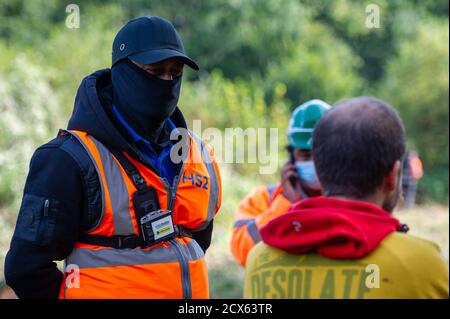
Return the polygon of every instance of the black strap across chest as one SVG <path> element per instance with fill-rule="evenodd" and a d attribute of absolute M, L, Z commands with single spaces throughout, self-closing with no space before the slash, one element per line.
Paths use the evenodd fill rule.
<path fill-rule="evenodd" d="M 123 236 L 124 235 L 109 236 L 111 237 L 98 235 L 82 234 L 79 238 L 79 242 L 94 245 L 116 248 L 117 249 L 127 249 L 125 248 L 133 249 L 139 247 L 148 247 L 148 243 L 144 241 L 141 235 L 133 235 Z M 111 152 L 121 165 L 134 184 L 138 192 L 143 191 L 151 187 L 146 184 L 146 183 L 139 171 L 129 159 L 118 149 L 110 149 Z M 193 237 L 190 230 L 180 225 L 175 224 L 174 228 L 176 236 L 185 237 Z M 137 220 L 139 226 L 139 219 L 138 221 Z"/>

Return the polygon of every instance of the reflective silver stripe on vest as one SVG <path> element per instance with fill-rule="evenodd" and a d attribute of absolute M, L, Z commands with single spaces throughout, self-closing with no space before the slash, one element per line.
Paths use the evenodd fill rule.
<path fill-rule="evenodd" d="M 102 163 L 104 175 L 109 192 L 109 196 L 111 203 L 113 213 L 114 235 L 130 235 L 134 234 L 134 230 L 130 214 L 129 199 L 129 194 L 123 176 L 117 163 L 114 159 L 110 151 L 100 142 L 93 137 L 94 136 L 87 135 L 88 138 L 92 140 L 98 151 Z M 102 191 L 102 214 L 100 219 L 96 226 L 88 232 L 97 228 L 100 224 L 103 218 L 105 210 L 105 203 L 106 195 L 100 171 L 89 149 L 82 140 L 76 133 L 67 131 L 77 138 L 85 149 L 93 162 L 100 180 Z"/>
<path fill-rule="evenodd" d="M 90 232 L 94 230 L 99 227 L 99 226 L 102 222 L 105 212 L 106 205 L 105 202 L 105 191 L 104 187 L 103 180 L 101 177 L 100 171 L 95 160 L 92 155 L 89 149 L 85 144 L 83 141 L 76 133 L 69 130 L 62 130 L 70 134 L 77 139 L 86 151 L 88 155 L 93 163 L 99 178 L 100 186 L 101 190 L 102 204 L 101 214 L 99 219 L 97 223 L 90 229 L 86 232 Z"/>
<path fill-rule="evenodd" d="M 267 185 L 267 189 L 269 197 L 269 201 L 271 204 L 273 200 L 273 196 L 276 189 L 278 185 L 279 184 L 270 184 L 272 185 Z"/>
<path fill-rule="evenodd" d="M 106 248 L 95 250 L 88 248 L 75 248 L 66 261 L 66 265 L 77 265 L 80 269 L 87 268 L 112 267 L 117 266 L 127 266 L 151 264 L 170 263 L 178 263 L 179 261 L 173 246 L 167 247 L 160 246 L 149 250 L 135 249 L 122 249 Z M 204 256 L 203 252 L 199 246 L 193 239 L 188 244 L 184 245 L 180 244 L 184 254 L 189 261 L 194 261 L 203 258 Z"/>
<path fill-rule="evenodd" d="M 182 246 L 186 253 L 186 255 L 190 261 L 194 261 L 200 259 L 204 257 L 204 253 L 202 249 L 195 239 L 193 239 L 187 244 Z"/>
<path fill-rule="evenodd" d="M 218 202 L 219 192 L 219 188 L 218 181 L 212 160 L 208 149 L 201 139 L 194 133 L 192 131 L 192 136 L 193 136 L 199 148 L 201 156 L 206 167 L 209 175 L 210 183 L 210 191 L 208 205 L 207 218 L 203 225 L 195 229 L 191 229 L 194 231 L 197 231 L 205 229 L 213 218 Z"/>
<path fill-rule="evenodd" d="M 261 241 L 261 237 L 258 229 L 254 219 L 245 219 L 243 220 L 239 220 L 234 223 L 233 227 L 236 228 L 245 225 L 247 226 L 247 230 L 250 236 L 255 243 L 257 243 Z"/>
<path fill-rule="evenodd" d="M 171 262 L 178 263 L 178 259 L 173 250 L 169 248 L 159 247 L 147 251 L 139 249 L 123 249 L 105 248 L 97 250 L 86 248 L 81 248 L 75 249 L 67 259 L 67 263 L 76 265 L 80 268 L 96 268 L 101 267 L 124 266 L 139 265 L 146 264 L 167 263 Z"/>
<path fill-rule="evenodd" d="M 109 190 L 109 194 L 113 212 L 114 235 L 129 235 L 134 234 L 134 230 L 130 212 L 129 195 L 127 187 L 119 166 L 112 154 L 105 146 L 93 137 L 88 137 L 93 141 L 99 153 L 102 163 L 106 181 Z"/>
<path fill-rule="evenodd" d="M 245 225 L 249 224 L 253 219 L 242 219 L 244 220 L 239 220 L 234 223 L 233 228 L 237 228 L 242 226 Z"/>

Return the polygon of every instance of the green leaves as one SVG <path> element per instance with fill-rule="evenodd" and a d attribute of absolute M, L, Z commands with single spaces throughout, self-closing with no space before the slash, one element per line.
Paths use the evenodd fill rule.
<path fill-rule="evenodd" d="M 57 128 L 65 125 L 71 112 L 77 88 L 83 77 L 98 69 L 110 67 L 112 41 L 117 30 L 129 19 L 141 15 L 159 15 L 171 20 L 180 32 L 188 54 L 200 63 L 201 72 L 186 71 L 180 104 L 189 119 L 202 119 L 203 126 L 226 127 L 279 127 L 281 137 L 287 125 L 290 109 L 312 98 L 319 98 L 331 103 L 351 96 L 372 94 L 385 99 L 400 111 L 408 130 L 409 146 L 418 148 L 425 165 L 423 196 L 448 202 L 448 183 L 437 177 L 448 170 L 448 0 L 420 0 L 377 1 L 381 13 L 379 29 L 368 29 L 365 24 L 367 3 L 356 0 L 265 0 L 196 0 L 176 1 L 116 0 L 106 3 L 100 0 L 80 0 L 80 29 L 67 29 L 65 24 L 67 0 L 33 1 L 5 0 L 0 5 L 0 107 L 3 117 L 0 121 L 0 154 L 8 154 L 14 144 L 18 155 L 24 141 L 29 141 L 31 149 L 55 133 Z M 24 154 L 14 172 L 26 171 L 26 163 L 31 155 L 27 150 Z M 0 167 L 0 178 L 10 168 L 12 164 Z M 15 106 L 5 111 L 5 102 Z M 6 189 L 0 185 L 0 194 Z"/>
<path fill-rule="evenodd" d="M 388 62 L 386 75 L 378 89 L 380 97 L 384 98 L 398 109 L 406 126 L 409 145 L 418 149 L 424 164 L 424 184 L 419 183 L 422 196 L 430 197 L 436 200 L 448 201 L 448 190 L 449 130 L 448 126 L 449 116 L 449 76 L 448 72 L 449 64 L 449 41 L 448 23 L 444 25 L 437 21 L 430 21 L 419 25 L 417 34 L 411 39 L 402 43 L 398 51 L 398 57 Z"/>

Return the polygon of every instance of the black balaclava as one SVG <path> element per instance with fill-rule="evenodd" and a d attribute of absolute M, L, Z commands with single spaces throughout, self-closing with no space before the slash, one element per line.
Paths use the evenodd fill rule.
<path fill-rule="evenodd" d="M 170 117 L 176 108 L 180 93 L 182 76 L 179 76 L 171 80 L 163 80 L 143 70 L 127 58 L 114 65 L 111 69 L 111 74 L 114 96 L 114 103 L 120 113 L 125 119 L 129 125 L 133 127 L 141 136 L 155 144 L 167 118 Z"/>

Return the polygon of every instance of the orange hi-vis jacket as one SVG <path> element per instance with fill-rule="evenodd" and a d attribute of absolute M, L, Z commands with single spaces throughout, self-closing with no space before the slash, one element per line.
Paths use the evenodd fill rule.
<path fill-rule="evenodd" d="M 250 192 L 239 204 L 237 208 L 231 241 L 231 250 L 238 263 L 245 267 L 248 253 L 261 239 L 259 232 L 260 229 L 273 219 L 286 212 L 291 207 L 291 202 L 282 195 L 281 183 L 276 184 L 266 185 L 257 187 Z"/>
<path fill-rule="evenodd" d="M 60 298 L 171 298 L 209 298 L 207 270 L 203 251 L 196 241 L 189 237 L 181 235 L 145 248 L 140 247 L 119 249 L 78 242 L 69 256 L 65 259 L 65 272 L 60 291 Z M 204 229 L 214 217 L 221 205 L 221 185 L 218 167 L 213 157 L 212 150 L 190 131 L 189 136 L 189 152 L 183 163 L 183 167 L 179 176 L 175 177 L 174 185 L 170 185 L 166 179 L 160 177 L 149 168 L 124 153 L 130 162 L 136 167 L 148 186 L 155 189 L 161 209 L 171 210 L 173 214 L 173 224 L 181 226 L 192 231 Z M 101 217 L 96 226 L 87 235 L 96 235 L 109 237 L 134 235 L 139 236 L 139 230 L 132 198 L 137 189 L 133 182 L 115 156 L 101 143 L 87 133 L 80 131 L 66 131 L 78 139 L 89 155 L 95 166 L 100 180 L 103 204 Z"/>

